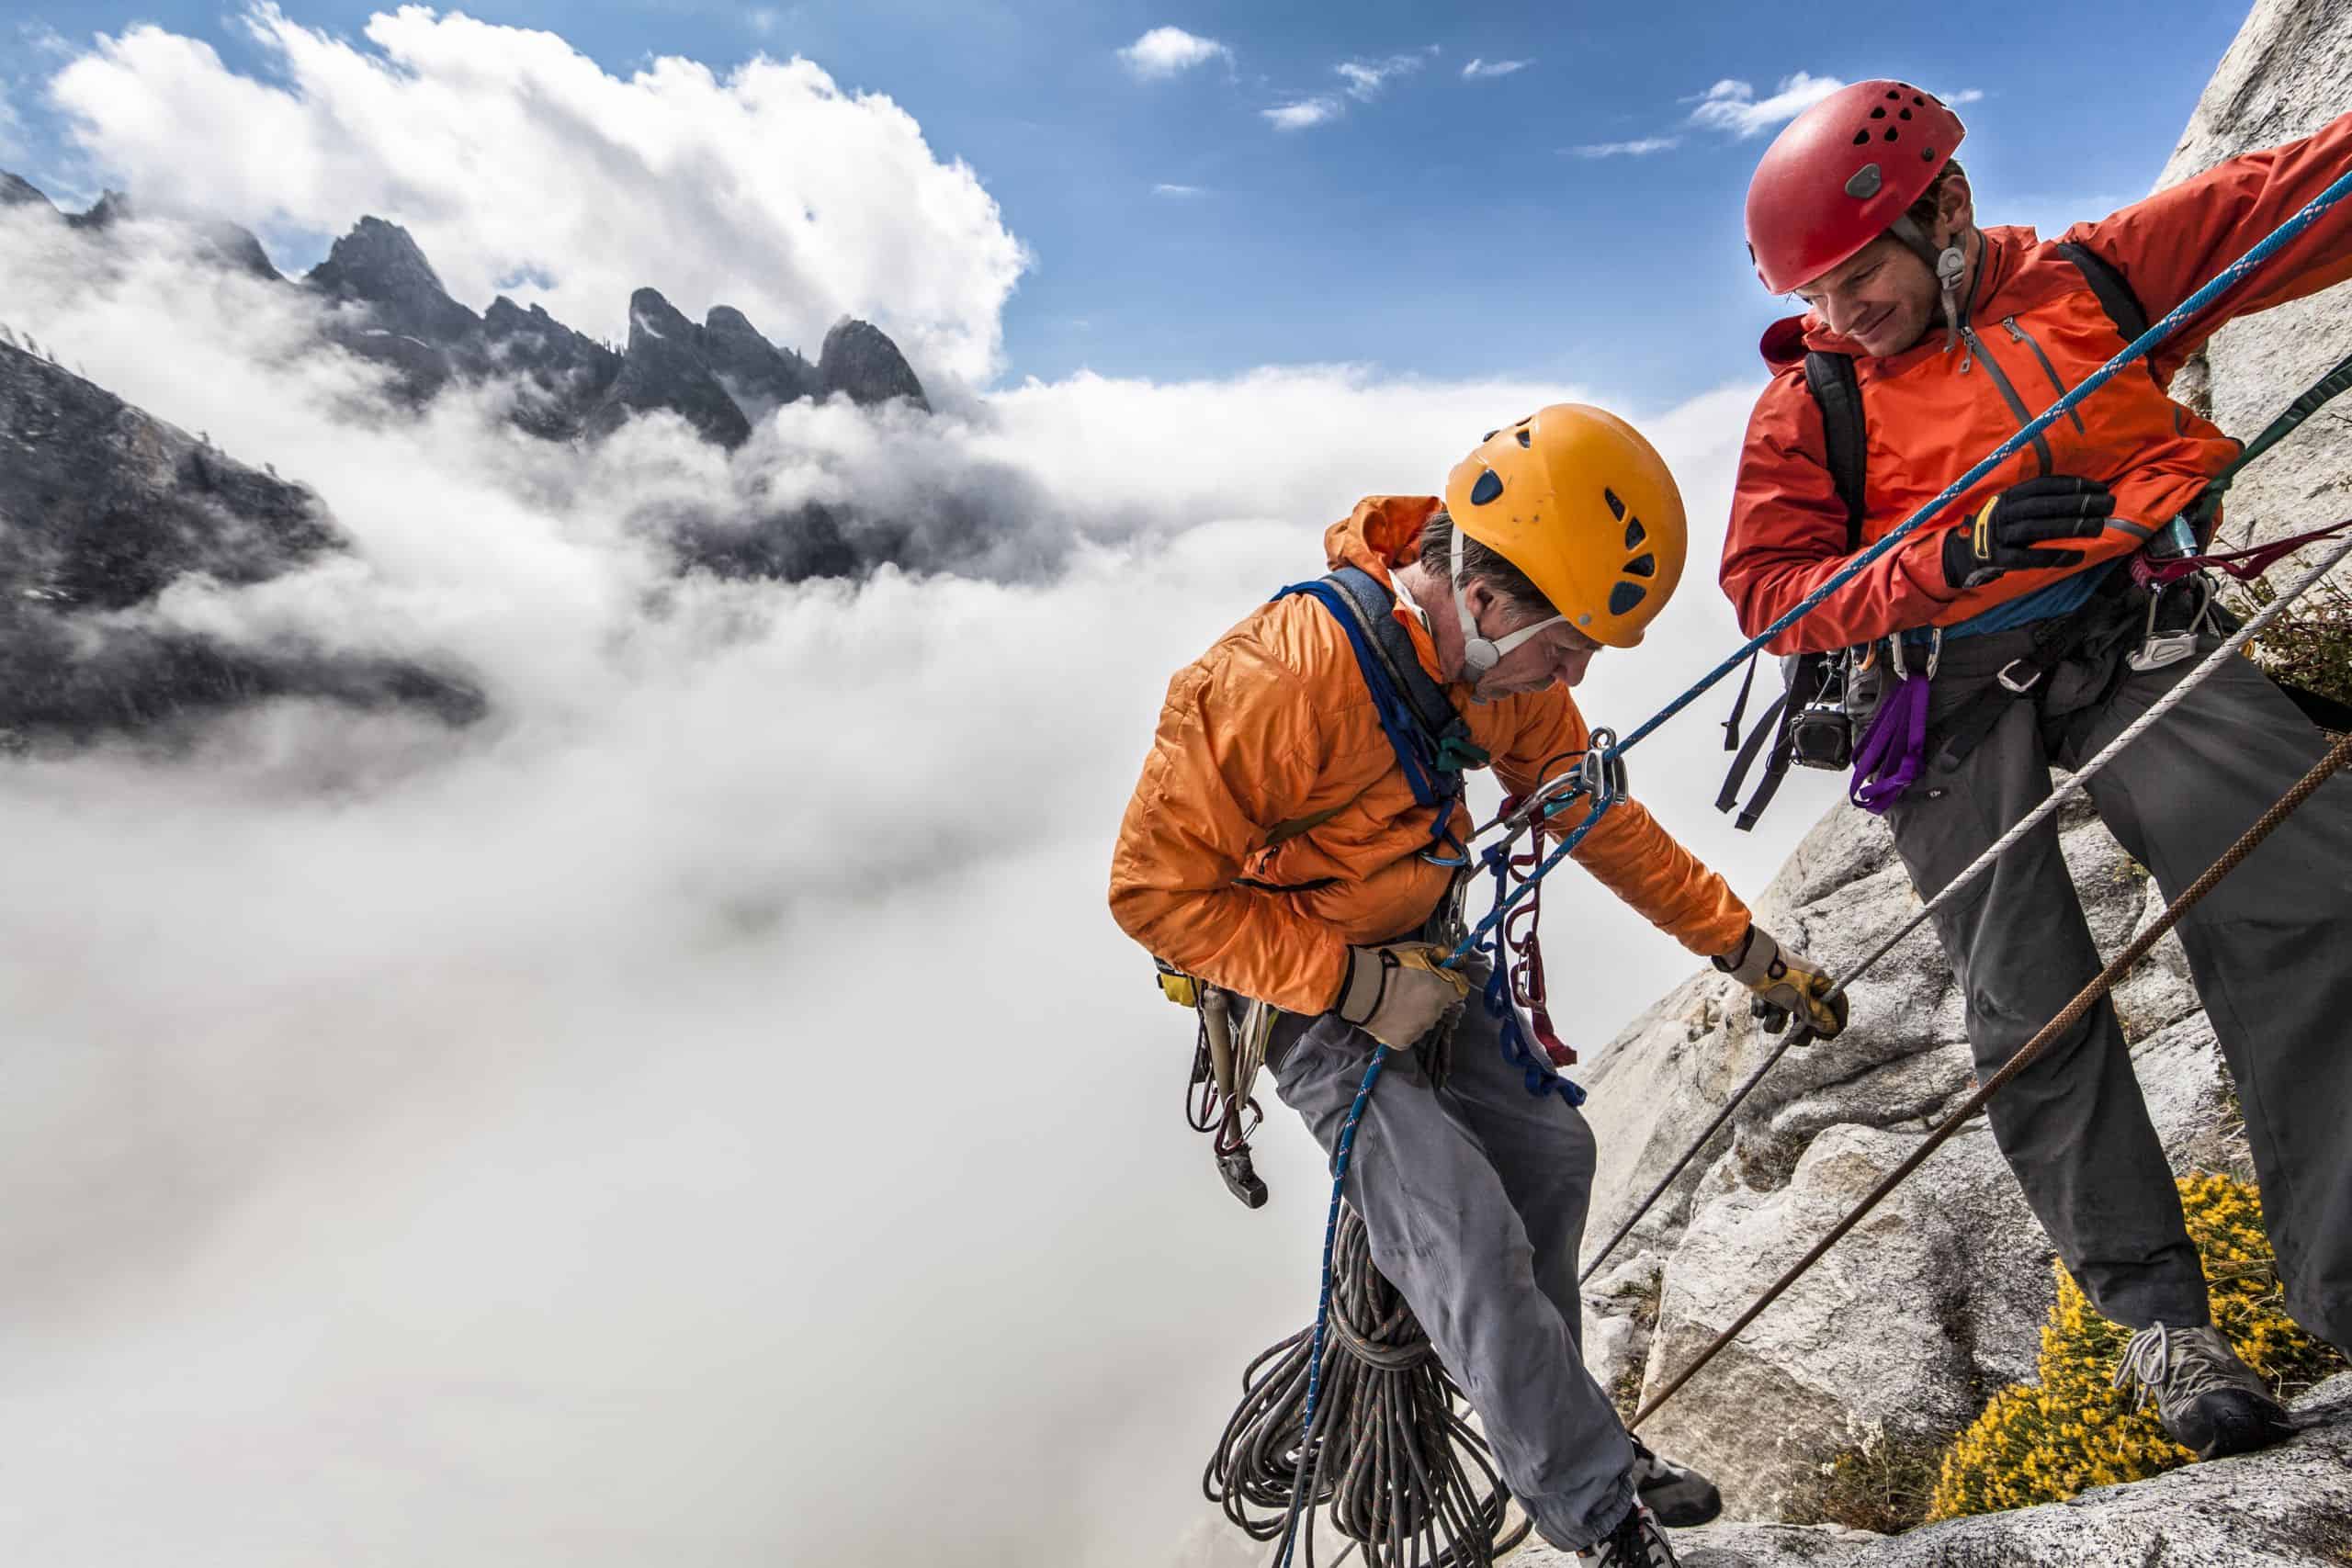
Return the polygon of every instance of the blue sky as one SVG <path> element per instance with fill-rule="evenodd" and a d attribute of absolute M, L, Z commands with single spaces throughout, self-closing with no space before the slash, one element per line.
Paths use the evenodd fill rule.
<path fill-rule="evenodd" d="M 1663 403 L 1752 371 L 1754 333 L 1775 313 L 1741 254 L 1738 200 L 1768 139 L 1692 123 L 1697 98 L 1720 81 L 1747 82 L 1760 100 L 1792 75 L 1903 74 L 1969 102 L 1966 157 L 1990 221 L 2095 216 L 2146 190 L 2243 15 L 2236 7 L 2165 0 L 2057 6 L 1982 0 L 1957 21 L 1950 6 L 1880 6 L 1826 30 L 1817 8 L 1779 4 L 1457 6 L 1372 0 L 1340 6 L 959 4 L 896 0 L 733 6 L 688 0 L 582 5 L 494 0 L 466 8 L 483 20 L 556 30 L 609 71 L 624 73 L 657 54 L 685 54 L 722 71 L 757 52 L 808 55 L 849 88 L 888 94 L 916 118 L 936 152 L 974 167 L 1035 260 L 1005 312 L 1006 377 L 1058 378 L 1079 368 L 1161 379 L 1224 375 L 1261 364 L 1352 360 L 1430 377 L 1528 376 L 1603 384 Z M 76 44 L 143 20 L 208 41 L 240 70 L 266 67 L 221 0 L 34 6 L 29 22 Z M 43 51 L 11 48 L 5 75 L 26 174 L 71 185 L 55 122 L 40 103 Z M 1188 69 L 1145 80 L 1117 52 L 1163 26 L 1222 46 Z M 356 37 L 373 6 L 294 0 L 295 21 Z M 1306 129 L 1279 130 L 1267 111 L 1322 101 L 1333 111 Z M 1666 141 L 1649 152 L 1583 157 L 1571 148 Z M 1472 61 L 1520 68 L 1466 78 Z"/>

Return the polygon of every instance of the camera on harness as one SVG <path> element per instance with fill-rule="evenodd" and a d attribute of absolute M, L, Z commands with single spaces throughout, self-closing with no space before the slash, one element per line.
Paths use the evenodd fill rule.
<path fill-rule="evenodd" d="M 1792 761 L 1804 767 L 1841 771 L 1852 765 L 1854 748 L 1854 723 L 1846 703 L 1849 658 L 1843 651 L 1824 656 L 1819 662 L 1817 682 L 1811 696 L 1799 698 L 1799 675 L 1792 671 L 1790 677 L 1792 708 L 1786 728 Z"/>

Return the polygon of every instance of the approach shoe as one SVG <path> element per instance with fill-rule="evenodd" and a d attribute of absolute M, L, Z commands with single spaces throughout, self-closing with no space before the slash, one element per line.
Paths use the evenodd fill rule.
<path fill-rule="evenodd" d="M 1650 1509 L 1661 1526 L 1670 1529 L 1687 1529 L 1705 1525 L 1721 1516 L 1722 1499 L 1718 1488 L 1702 1474 L 1662 1458 L 1634 1438 L 1634 1459 L 1632 1474 L 1640 1502 Z"/>
<path fill-rule="evenodd" d="M 2154 1393 L 2160 1423 L 2175 1440 L 2207 1461 L 2265 1448 L 2293 1434 L 2292 1424 L 2267 1387 L 2237 1356 L 2225 1337 L 2215 1326 L 2173 1327 L 2159 1324 L 2138 1331 L 2128 1344 L 2113 1380 L 2118 1389 L 2137 1382 L 2134 1409 Z"/>
<path fill-rule="evenodd" d="M 1679 1568 L 1678 1561 L 1656 1517 L 1646 1506 L 1637 1501 L 1621 1524 L 1607 1537 L 1577 1553 L 1579 1568 Z"/>

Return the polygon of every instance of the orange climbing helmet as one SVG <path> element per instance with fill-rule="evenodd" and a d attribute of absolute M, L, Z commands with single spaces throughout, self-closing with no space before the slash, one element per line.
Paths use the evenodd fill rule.
<path fill-rule="evenodd" d="M 1605 647 L 1632 648 L 1675 592 L 1686 560 L 1687 520 L 1679 490 L 1662 457 L 1630 424 L 1598 407 L 1565 402 L 1549 406 L 1488 436 L 1452 470 L 1446 488 L 1447 510 L 1457 529 L 1455 594 L 1468 642 L 1481 642 L 1467 624 L 1457 539 L 1464 536 L 1501 554 L 1542 592 L 1558 615 Z M 1485 648 L 1498 658 L 1549 621 Z"/>

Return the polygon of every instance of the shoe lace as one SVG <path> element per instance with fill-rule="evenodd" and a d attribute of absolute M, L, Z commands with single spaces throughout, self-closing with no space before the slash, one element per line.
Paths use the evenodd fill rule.
<path fill-rule="evenodd" d="M 2120 1389 L 2135 1384 L 2133 1409 L 2143 1408 L 2149 1392 L 2155 1392 L 2160 1411 L 2171 1412 L 2205 1394 L 2230 1387 L 2234 1381 L 2219 1355 L 2195 1333 L 2185 1330 L 2179 1342 L 2171 1341 L 2167 1325 L 2158 1323 L 2137 1332 L 2129 1342 L 2113 1378 L 2113 1386 Z"/>
<path fill-rule="evenodd" d="M 1640 1506 L 1636 1506 L 1601 1544 L 1597 1562 L 1600 1568 L 1676 1568 L 1675 1560 Z"/>

